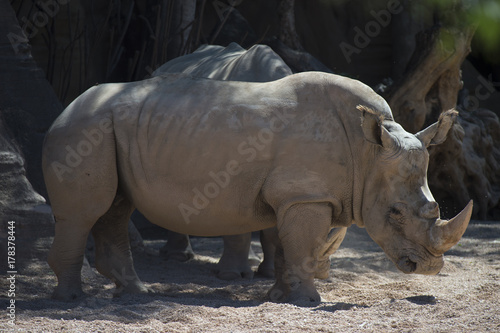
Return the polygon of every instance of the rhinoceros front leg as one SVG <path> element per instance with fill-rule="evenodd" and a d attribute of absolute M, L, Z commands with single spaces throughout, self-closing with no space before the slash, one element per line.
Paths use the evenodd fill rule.
<path fill-rule="evenodd" d="M 224 243 L 224 248 L 222 256 L 217 266 L 217 277 L 226 280 L 231 280 L 243 277 L 244 278 L 253 278 L 253 272 L 249 264 L 248 259 L 251 242 L 251 233 L 245 233 L 245 234 L 225 236 L 223 237 Z"/>
<path fill-rule="evenodd" d="M 115 296 L 124 293 L 146 293 L 151 291 L 139 280 L 134 268 L 128 233 L 128 221 L 134 208 L 126 197 L 118 193 L 109 209 L 96 223 L 91 230 L 95 241 L 96 253 L 96 269 L 103 275 L 110 279 L 115 283 L 116 287 Z"/>
<path fill-rule="evenodd" d="M 329 248 L 329 233 L 332 228 L 332 207 L 326 203 L 305 203 L 303 204 L 296 204 L 289 208 L 283 213 L 278 213 L 278 234 L 280 242 L 277 246 L 275 257 L 275 270 L 276 280 L 275 284 L 267 294 L 272 301 L 303 301 L 320 302 L 321 298 L 314 285 L 314 278 L 329 259 L 326 252 Z"/>

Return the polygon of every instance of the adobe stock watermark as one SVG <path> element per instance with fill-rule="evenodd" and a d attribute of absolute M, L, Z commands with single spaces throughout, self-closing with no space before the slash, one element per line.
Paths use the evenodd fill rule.
<path fill-rule="evenodd" d="M 339 46 L 347 62 L 351 63 L 352 59 L 351 58 L 353 54 L 359 54 L 362 50 L 368 46 L 373 38 L 379 35 L 383 28 L 386 28 L 390 23 L 393 15 L 401 13 L 404 9 L 399 0 L 389 0 L 387 4 L 387 9 L 383 9 L 377 12 L 373 10 L 369 12 L 374 19 L 365 24 L 364 31 L 356 25 L 354 28 L 355 35 L 353 40 L 354 46 L 346 42 L 341 42 Z"/>
<path fill-rule="evenodd" d="M 479 81 L 478 85 L 474 88 L 474 95 L 469 95 L 464 98 L 463 103 L 463 107 L 468 111 L 477 110 L 480 106 L 480 102 L 486 100 L 490 98 L 492 94 L 496 92 L 496 88 L 500 86 L 500 82 L 494 82 L 491 74 L 490 73 L 487 79 L 481 75 L 478 76 L 477 79 Z"/>
<path fill-rule="evenodd" d="M 7 259 L 6 257 L 7 267 L 6 277 L 7 283 L 7 289 L 6 294 L 3 295 L 8 297 L 6 309 L 7 317 L 7 326 L 4 328 L 0 328 L 0 331 L 11 332 L 17 331 L 15 330 L 16 323 L 16 294 L 17 290 L 16 285 L 17 274 L 16 259 L 16 221 L 9 221 L 6 223 L 7 235 L 7 242 L 6 246 L 7 252 Z"/>
<path fill-rule="evenodd" d="M 223 169 L 216 172 L 210 171 L 207 176 L 212 180 L 199 187 L 192 188 L 193 196 L 191 204 L 181 203 L 177 206 L 186 224 L 190 223 L 190 216 L 197 215 L 204 209 L 208 207 L 211 199 L 214 199 L 230 184 L 232 177 L 239 175 L 242 170 L 240 165 L 242 161 L 234 159 L 228 161 Z M 254 161 L 265 148 L 273 142 L 275 134 L 284 130 L 291 120 L 295 118 L 295 114 L 286 113 L 286 109 L 280 111 L 273 108 L 273 116 L 269 122 L 269 127 L 261 128 L 254 136 L 249 136 L 237 146 L 237 154 L 247 163 Z"/>
<path fill-rule="evenodd" d="M 70 0 L 45 0 L 36 2 L 36 7 L 37 9 L 29 19 L 25 16 L 21 18 L 20 23 L 24 35 L 20 35 L 12 32 L 8 32 L 7 36 L 16 54 L 19 53 L 19 47 L 38 34 L 39 30 L 44 27 L 49 23 L 50 19 L 55 17 L 60 12 L 60 6 L 68 4 Z"/>

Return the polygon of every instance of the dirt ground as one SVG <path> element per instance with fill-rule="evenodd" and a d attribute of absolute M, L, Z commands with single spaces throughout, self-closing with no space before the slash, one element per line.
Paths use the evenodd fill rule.
<path fill-rule="evenodd" d="M 113 285 L 99 274 L 85 274 L 84 289 L 90 296 L 71 303 L 50 300 L 51 292 L 56 283 L 56 278 L 44 260 L 32 260 L 16 277 L 16 331 L 37 332 L 340 332 L 500 332 L 500 222 L 473 221 L 461 242 L 446 254 L 446 265 L 438 276 L 405 275 L 399 272 L 363 229 L 352 226 L 340 248 L 332 258 L 331 277 L 327 280 L 317 281 L 317 286 L 324 302 L 310 306 L 271 303 L 265 299 L 266 292 L 272 285 L 272 280 L 256 277 L 252 280 L 222 281 L 215 277 L 213 271 L 222 250 L 222 240 L 217 238 L 192 238 L 193 247 L 197 255 L 194 260 L 184 263 L 163 260 L 156 253 L 162 241 L 147 241 L 148 252 L 135 255 L 136 268 L 140 277 L 156 293 L 151 295 L 112 297 Z M 8 328 L 6 307 L 9 301 L 5 291 L 9 288 L 6 279 L 1 278 L 1 295 L 0 330 Z M 255 240 L 253 246 L 257 253 L 260 247 Z"/>

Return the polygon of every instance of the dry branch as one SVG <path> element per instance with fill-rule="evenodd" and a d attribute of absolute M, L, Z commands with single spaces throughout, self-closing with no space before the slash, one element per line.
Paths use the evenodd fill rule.
<path fill-rule="evenodd" d="M 396 120 L 407 130 L 414 133 L 423 128 L 426 123 L 436 119 L 441 111 L 453 108 L 456 104 L 458 93 L 462 86 L 460 68 L 463 61 L 470 51 L 470 44 L 475 29 L 470 27 L 464 29 L 435 27 L 430 30 L 422 32 L 417 35 L 416 50 L 411 59 L 406 72 L 401 81 L 393 86 L 398 88 L 392 90 L 387 97 Z"/>

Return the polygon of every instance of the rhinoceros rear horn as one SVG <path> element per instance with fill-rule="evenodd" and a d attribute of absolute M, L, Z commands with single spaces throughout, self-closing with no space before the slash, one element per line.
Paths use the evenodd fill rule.
<path fill-rule="evenodd" d="M 447 251 L 457 243 L 464 233 L 469 223 L 473 208 L 473 201 L 471 200 L 465 208 L 455 217 L 449 220 L 444 220 L 438 219 L 432 226 L 429 231 L 430 235 L 430 247 L 432 251 L 437 254 L 442 254 Z"/>

